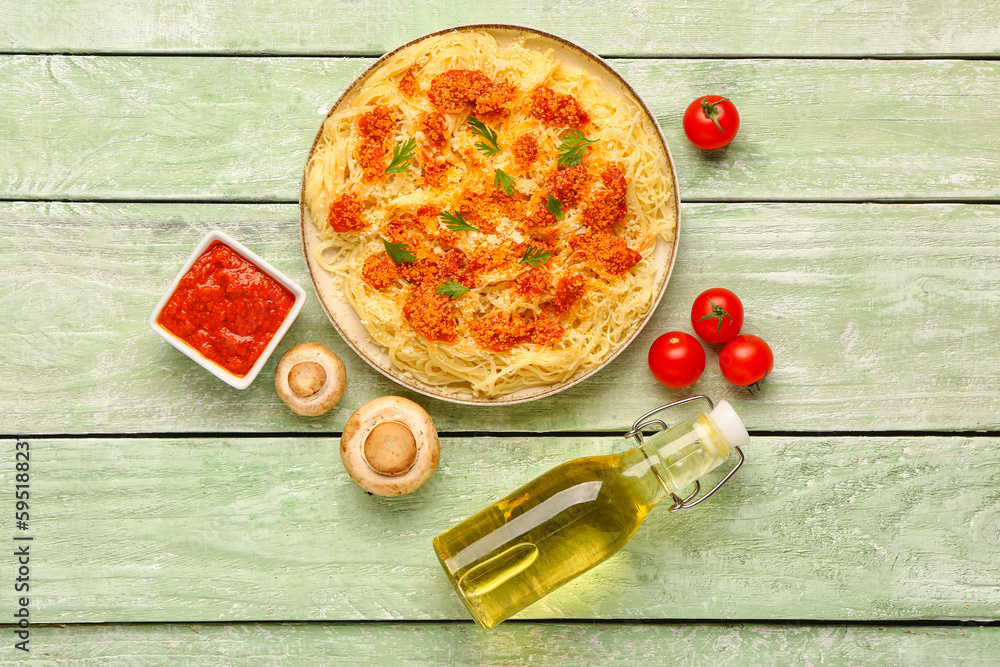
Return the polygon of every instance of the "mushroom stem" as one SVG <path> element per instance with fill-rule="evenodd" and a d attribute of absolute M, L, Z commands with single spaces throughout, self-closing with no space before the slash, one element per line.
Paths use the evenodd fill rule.
<path fill-rule="evenodd" d="M 306 398 L 315 394 L 322 388 L 326 381 L 327 375 L 322 365 L 312 361 L 304 361 L 293 366 L 289 372 L 288 379 L 289 386 L 296 395 L 302 398 Z"/>
<path fill-rule="evenodd" d="M 405 426 L 396 422 L 384 422 L 375 426 L 369 434 L 364 445 L 364 457 L 368 464 L 375 470 L 382 474 L 389 475 L 400 475 L 411 468 L 416 459 L 417 451 L 416 441 L 411 431 Z"/>

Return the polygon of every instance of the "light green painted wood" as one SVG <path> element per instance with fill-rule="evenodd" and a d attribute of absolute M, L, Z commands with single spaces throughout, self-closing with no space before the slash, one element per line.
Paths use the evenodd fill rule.
<path fill-rule="evenodd" d="M 0 433 L 237 432 L 339 431 L 354 408 L 376 396 L 394 393 L 415 397 L 430 410 L 442 431 L 622 430 L 643 412 L 693 392 L 733 401 L 753 429 L 797 431 L 862 430 L 972 430 L 1000 428 L 1000 360 L 995 322 L 1000 321 L 1000 207 L 977 205 L 684 205 L 679 257 L 663 302 L 644 332 L 613 364 L 582 384 L 544 401 L 503 408 L 468 408 L 411 395 L 369 368 L 344 344 L 325 317 L 312 290 L 302 313 L 278 351 L 311 339 L 327 344 L 343 358 L 349 370 L 348 388 L 340 406 L 320 419 L 295 417 L 276 397 L 270 378 L 277 358 L 272 359 L 251 388 L 241 393 L 225 385 L 159 339 L 145 324 L 150 312 L 198 240 L 211 229 L 225 230 L 309 288 L 298 239 L 296 206 L 51 204 L 8 203 L 0 206 L 0 322 Z M 729 286 L 744 297 L 748 314 L 745 329 L 770 341 L 776 356 L 775 368 L 758 397 L 726 384 L 717 369 L 717 349 L 709 345 L 707 373 L 689 390 L 667 390 L 648 374 L 645 355 L 655 336 L 673 329 L 691 330 L 687 311 L 698 292 L 713 285 Z"/>
<path fill-rule="evenodd" d="M 470 624 L 256 624 L 138 625 L 87 625 L 33 628 L 31 642 L 32 656 L 22 656 L 7 642 L 0 646 L 0 665 L 49 665 L 70 664 L 86 667 L 124 661 L 131 665 L 259 665 L 337 664 L 342 665 L 417 665 L 440 664 L 479 667 L 528 664 L 542 666 L 619 664 L 640 667 L 722 665 L 794 664 L 809 667 L 816 665 L 883 665 L 895 667 L 902 664 L 994 665 L 1000 648 L 1000 629 L 993 627 L 914 627 L 630 624 L 504 624 L 487 633 Z"/>
<path fill-rule="evenodd" d="M 64 0 L 56 5 L 39 0 L 22 3 L 4 0 L 0 41 L 5 49 L 28 52 L 214 52 L 237 53 L 379 54 L 427 32 L 463 24 L 487 22 L 516 23 L 553 32 L 603 54 L 634 55 L 940 55 L 995 55 L 1000 53 L 1000 11 L 994 3 L 954 0 L 935 3 L 901 3 L 891 0 L 762 3 L 743 0 L 713 2 L 648 0 L 539 3 L 509 0 L 480 4 L 389 0 L 362 12 L 359 4 L 344 0 L 324 3 L 290 0 L 277 5 L 263 0 L 187 0 L 179 2 Z"/>
<path fill-rule="evenodd" d="M 627 443 L 615 437 L 444 438 L 439 471 L 417 493 L 394 500 L 367 496 L 343 471 L 336 437 L 197 438 L 39 439 L 31 441 L 31 617 L 36 623 L 333 620 L 451 620 L 468 618 L 431 550 L 431 537 L 558 463 L 575 457 L 621 451 Z M 623 552 L 520 614 L 522 618 L 639 619 L 807 619 L 828 620 L 1000 619 L 1000 438 L 885 437 L 756 437 L 747 448 L 747 464 L 713 499 L 689 512 L 654 511 Z M 13 558 L 0 559 L 0 580 L 12 581 Z M 10 465 L 0 471 L 0 486 L 10 489 L 13 473 Z M 13 460 L 14 441 L 3 443 L 6 460 Z"/>
<path fill-rule="evenodd" d="M 701 288 L 723 283 L 747 297 L 749 330 L 771 340 L 779 361 L 762 394 L 753 398 L 724 385 L 713 368 L 693 390 L 732 400 L 754 430 L 800 431 L 809 437 L 756 437 L 746 467 L 715 499 L 689 514 L 655 513 L 623 554 L 524 613 L 524 618 L 912 620 L 1000 617 L 1000 439 L 989 437 L 827 437 L 823 431 L 1000 429 L 1000 356 L 998 351 L 1000 208 L 993 206 L 761 205 L 745 201 L 1000 200 L 1000 79 L 997 61 L 765 60 L 761 56 L 996 57 L 1000 49 L 1000 4 L 814 0 L 801 3 L 693 2 L 494 3 L 472 11 L 441 2 L 326 3 L 186 0 L 168 3 L 0 0 L 0 51 L 11 53 L 299 54 L 290 58 L 0 56 L 0 196 L 9 199 L 295 201 L 306 150 L 326 108 L 371 59 L 314 56 L 376 55 L 428 30 L 471 21 L 516 21 L 553 31 L 605 55 L 657 58 L 613 61 L 651 105 L 673 147 L 684 198 L 741 203 L 686 206 L 681 258 L 664 303 L 635 346 L 596 378 L 550 401 L 502 410 L 468 410 L 421 398 L 444 431 L 619 429 L 644 410 L 682 395 L 657 386 L 645 371 L 645 350 L 658 332 L 686 326 L 686 307 Z M 626 442 L 607 437 L 446 438 L 441 470 L 417 495 L 391 501 L 365 496 L 343 473 L 333 436 L 355 406 L 376 395 L 402 392 L 359 362 L 326 322 L 313 297 L 284 345 L 321 339 L 343 355 L 352 376 L 342 407 L 318 421 L 295 418 L 275 399 L 266 374 L 246 393 L 227 389 L 155 338 L 143 323 L 160 290 L 204 231 L 223 227 L 305 283 L 292 206 L 55 204 L 0 203 L 0 433 L 299 432 L 317 437 L 32 439 L 32 620 L 36 622 L 346 620 L 335 624 L 78 625 L 34 627 L 32 664 L 230 664 L 607 664 L 993 664 L 1000 646 L 998 628 L 509 623 L 488 634 L 467 623 L 425 622 L 465 617 L 429 550 L 431 536 L 555 463 L 575 456 L 619 450 Z M 710 90 L 736 99 L 744 119 L 740 139 L 723 153 L 703 155 L 686 143 L 678 120 L 688 100 Z M 6 625 L 0 664 L 25 663 Z M 10 558 L 0 560 L 0 579 L 13 580 Z M 730 55 L 749 60 L 665 60 Z M 0 470 L 0 486 L 13 484 L 9 466 Z"/>
<path fill-rule="evenodd" d="M 744 200 L 970 199 L 996 201 L 1000 195 L 1000 61 L 623 60 L 614 63 L 648 103 L 663 128 L 676 160 L 683 199 Z M 0 85 L 7 93 L 0 115 L 0 196 L 10 198 L 261 200 L 297 201 L 306 154 L 326 110 L 370 60 L 297 58 L 158 58 L 14 56 L 0 59 Z M 706 155 L 686 142 L 680 121 L 689 100 L 710 91 L 732 96 L 741 111 L 741 134 L 727 150 Z"/>

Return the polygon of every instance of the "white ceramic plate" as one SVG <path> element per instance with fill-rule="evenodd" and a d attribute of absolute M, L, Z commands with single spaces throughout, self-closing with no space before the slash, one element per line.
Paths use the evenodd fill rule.
<path fill-rule="evenodd" d="M 305 177 L 300 198 L 300 227 L 303 249 L 312 282 L 321 304 L 335 328 L 360 357 L 385 376 L 418 393 L 450 402 L 474 405 L 505 405 L 524 402 L 550 396 L 582 381 L 603 368 L 622 352 L 642 329 L 658 305 L 670 276 L 676 256 L 680 227 L 679 209 L 680 201 L 675 168 L 665 140 L 649 109 L 627 83 L 607 64 L 596 55 L 562 38 L 530 28 L 498 24 L 479 24 L 459 27 L 428 34 L 401 46 L 378 60 L 355 80 L 335 103 L 330 115 L 350 104 L 372 73 L 397 52 L 429 37 L 457 30 L 483 30 L 492 35 L 500 45 L 528 35 L 531 39 L 527 45 L 533 48 L 553 49 L 557 58 L 570 65 L 582 68 L 600 79 L 607 93 L 632 101 L 646 115 L 652 127 L 657 128 L 657 135 L 662 147 L 662 169 L 670 174 L 674 189 L 675 211 L 675 240 L 671 243 L 658 239 L 654 254 L 657 270 L 654 280 L 655 297 L 645 318 L 635 323 L 632 333 L 598 366 L 578 373 L 564 381 L 549 385 L 531 387 L 497 397 L 477 397 L 469 390 L 445 388 L 425 384 L 408 373 L 393 366 L 385 349 L 371 339 L 353 308 L 342 298 L 332 276 L 315 262 L 313 250 L 320 240 L 304 200 Z M 310 153 L 310 158 L 322 131 L 322 123 Z"/>

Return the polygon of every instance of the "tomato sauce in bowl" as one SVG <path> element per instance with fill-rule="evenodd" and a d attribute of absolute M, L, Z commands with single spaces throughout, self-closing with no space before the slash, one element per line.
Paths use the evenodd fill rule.
<path fill-rule="evenodd" d="M 229 384 L 241 389 L 249 385 L 301 308 L 305 295 L 300 287 L 251 252 L 220 232 L 212 232 L 202 242 L 178 277 L 173 289 L 155 311 L 150 323 L 166 340 Z"/>
<path fill-rule="evenodd" d="M 221 241 L 214 241 L 183 277 L 157 318 L 162 326 L 206 357 L 239 377 L 246 376 L 283 323 L 295 300 L 289 289 Z"/>

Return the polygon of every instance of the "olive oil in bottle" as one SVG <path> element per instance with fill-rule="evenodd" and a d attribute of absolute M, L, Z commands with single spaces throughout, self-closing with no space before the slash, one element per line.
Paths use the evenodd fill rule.
<path fill-rule="evenodd" d="M 433 546 L 455 589 L 477 623 L 484 628 L 491 628 L 614 554 L 630 540 L 647 514 L 668 495 L 678 501 L 683 489 L 727 459 L 733 447 L 745 445 L 750 438 L 738 416 L 727 402 L 722 402 L 710 413 L 700 413 L 654 435 L 640 446 L 620 454 L 581 458 L 560 465 L 436 537 Z"/>

